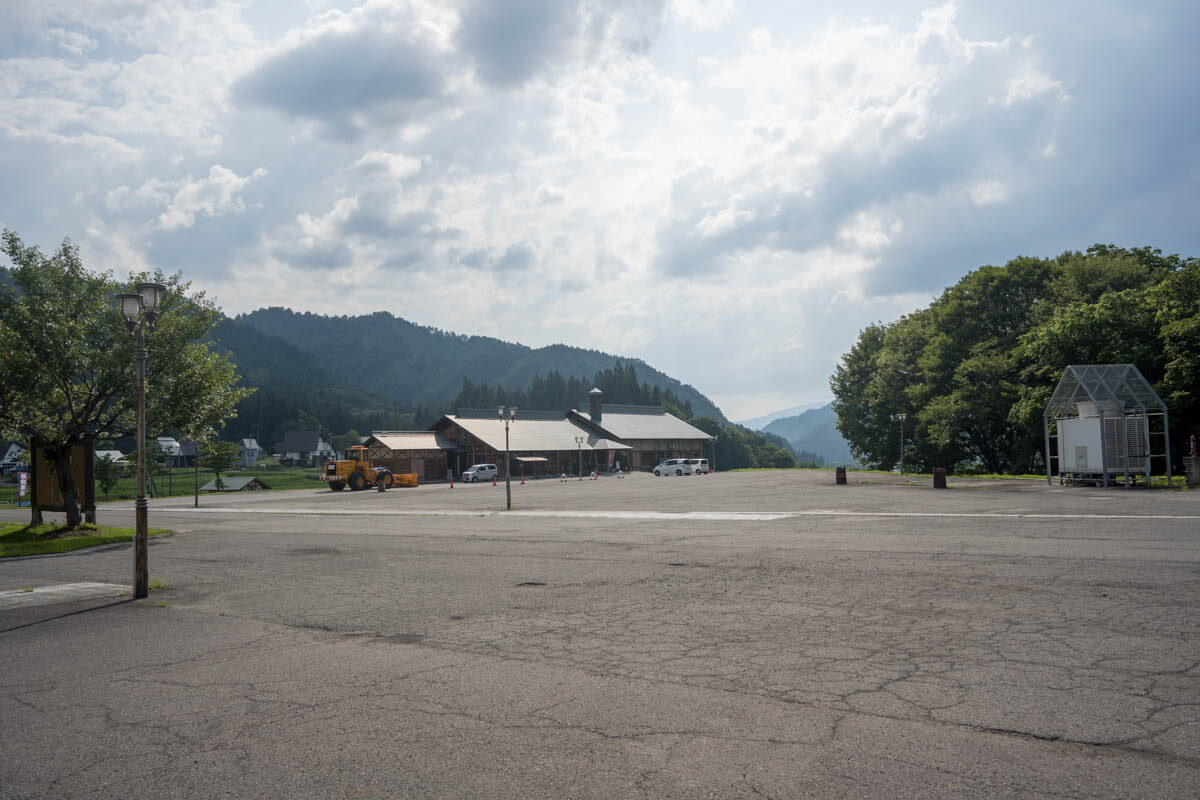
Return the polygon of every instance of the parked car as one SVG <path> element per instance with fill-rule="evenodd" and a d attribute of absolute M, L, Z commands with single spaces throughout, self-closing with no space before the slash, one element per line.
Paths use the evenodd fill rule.
<path fill-rule="evenodd" d="M 692 468 L 687 459 L 668 459 L 656 466 L 653 471 L 656 476 L 671 475 L 675 475 L 679 476 L 692 474 Z"/>
<path fill-rule="evenodd" d="M 708 459 L 697 458 L 692 459 L 688 459 L 687 462 L 692 468 L 693 474 L 710 474 L 710 469 Z"/>
<path fill-rule="evenodd" d="M 470 467 L 462 473 L 462 480 L 465 482 L 489 481 L 496 477 L 498 473 L 496 464 L 478 464 Z"/>

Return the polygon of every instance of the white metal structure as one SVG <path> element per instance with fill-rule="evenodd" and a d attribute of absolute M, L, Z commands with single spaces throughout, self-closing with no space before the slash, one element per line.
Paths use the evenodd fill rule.
<path fill-rule="evenodd" d="M 1161 458 L 1168 481 L 1170 477 L 1170 454 L 1166 405 L 1133 364 L 1073 365 L 1066 368 L 1044 412 L 1044 437 L 1048 483 L 1052 483 L 1055 465 L 1060 483 L 1090 483 L 1107 486 L 1120 475 L 1127 487 L 1141 474 L 1149 486 L 1153 460 Z"/>

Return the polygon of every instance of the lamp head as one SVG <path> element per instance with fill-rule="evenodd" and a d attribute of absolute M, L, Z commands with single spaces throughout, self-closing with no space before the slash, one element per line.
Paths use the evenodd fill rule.
<path fill-rule="evenodd" d="M 154 314 L 158 312 L 160 304 L 167 290 L 166 286 L 160 283 L 149 282 L 137 284 L 136 290 L 141 297 L 146 312 Z"/>
<path fill-rule="evenodd" d="M 116 294 L 123 315 L 128 322 L 136 322 L 142 310 L 142 297 L 138 294 L 126 293 Z"/>

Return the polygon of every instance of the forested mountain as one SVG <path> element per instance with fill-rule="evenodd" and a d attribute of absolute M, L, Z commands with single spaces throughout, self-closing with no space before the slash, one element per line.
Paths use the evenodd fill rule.
<path fill-rule="evenodd" d="M 1019 257 L 1001 267 L 989 266 L 972 271 L 930 305 L 891 324 L 868 326 L 842 360 L 831 380 L 839 428 L 861 462 L 889 469 L 899 460 L 900 444 L 896 414 L 905 413 L 904 461 L 916 468 L 942 467 L 1019 473 L 1044 469 L 1042 414 L 1066 365 L 1134 363 L 1168 405 L 1172 452 L 1177 470 L 1188 434 L 1200 428 L 1200 259 L 1166 255 L 1153 248 L 1128 249 L 1096 244 L 1085 253 L 1067 252 L 1055 259 Z"/>
<path fill-rule="evenodd" d="M 218 350 L 228 353 L 237 366 L 244 386 L 256 387 L 257 391 L 237 405 L 237 418 L 229 422 L 221 435 L 226 439 L 256 438 L 268 451 L 286 430 L 320 430 L 330 433 L 411 428 L 414 423 L 414 412 L 391 398 L 350 385 L 317 362 L 316 358 L 286 341 L 234 320 L 223 319 L 210 337 Z"/>
<path fill-rule="evenodd" d="M 317 429 L 330 433 L 426 427 L 442 414 L 460 407 L 488 407 L 501 404 L 532 408 L 559 409 L 586 404 L 588 391 L 596 385 L 605 392 L 605 402 L 665 405 L 684 418 L 697 414 L 725 420 L 714 404 L 703 395 L 636 360 L 624 361 L 603 353 L 558 345 L 537 350 L 485 337 L 460 336 L 418 326 L 385 313 L 356 317 L 327 317 L 273 308 L 222 321 L 210 337 L 217 348 L 233 357 L 244 384 L 258 389 L 238 406 L 238 415 L 222 433 L 223 439 L 256 438 L 268 449 L 289 429 Z"/>
<path fill-rule="evenodd" d="M 557 345 L 535 349 L 489 337 L 463 335 L 418 325 L 384 312 L 355 317 L 315 315 L 276 307 L 262 309 L 237 317 L 236 321 L 280 338 L 312 356 L 315 362 L 336 375 L 338 384 L 377 392 L 409 406 L 443 403 L 461 391 L 463 379 L 514 389 L 531 386 L 535 378 L 557 373 L 565 378 L 589 378 L 620 363 L 634 364 L 639 380 L 664 391 L 670 390 L 699 414 L 726 419 L 712 401 L 696 390 L 635 359 L 623 359 L 600 351 Z"/>
<path fill-rule="evenodd" d="M 834 404 L 830 403 L 822 407 L 807 410 L 797 415 L 776 419 L 763 428 L 764 432 L 776 434 L 787 440 L 796 451 L 806 451 L 817 454 L 827 463 L 837 465 L 846 465 L 854 462 L 849 443 L 836 429 L 837 416 L 833 409 Z"/>

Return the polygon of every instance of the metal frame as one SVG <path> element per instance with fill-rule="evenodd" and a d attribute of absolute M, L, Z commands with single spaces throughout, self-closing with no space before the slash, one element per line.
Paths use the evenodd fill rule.
<path fill-rule="evenodd" d="M 1168 414 L 1165 404 L 1135 366 L 1131 364 L 1073 365 L 1065 369 L 1043 415 L 1043 434 L 1048 485 L 1053 483 L 1055 461 L 1060 485 L 1068 482 L 1097 484 L 1107 487 L 1113 474 L 1124 474 L 1124 486 L 1130 486 L 1137 473 L 1130 473 L 1130 444 L 1129 437 L 1131 418 L 1140 417 L 1145 451 L 1145 482 L 1149 486 L 1155 458 L 1162 458 L 1169 486 L 1171 474 Z M 1093 415 L 1081 415 L 1078 403 L 1092 403 L 1099 421 L 1101 470 L 1064 469 L 1063 456 L 1058 451 L 1061 440 L 1058 432 L 1059 422 L 1070 419 L 1093 418 Z M 1120 441 L 1109 442 L 1105 419 L 1121 420 L 1113 426 Z M 1109 464 L 1110 444 L 1114 445 L 1120 463 Z M 1161 419 L 1161 430 L 1152 431 L 1152 419 Z M 1153 443 L 1156 438 L 1161 440 L 1162 452 L 1154 452 Z"/>

